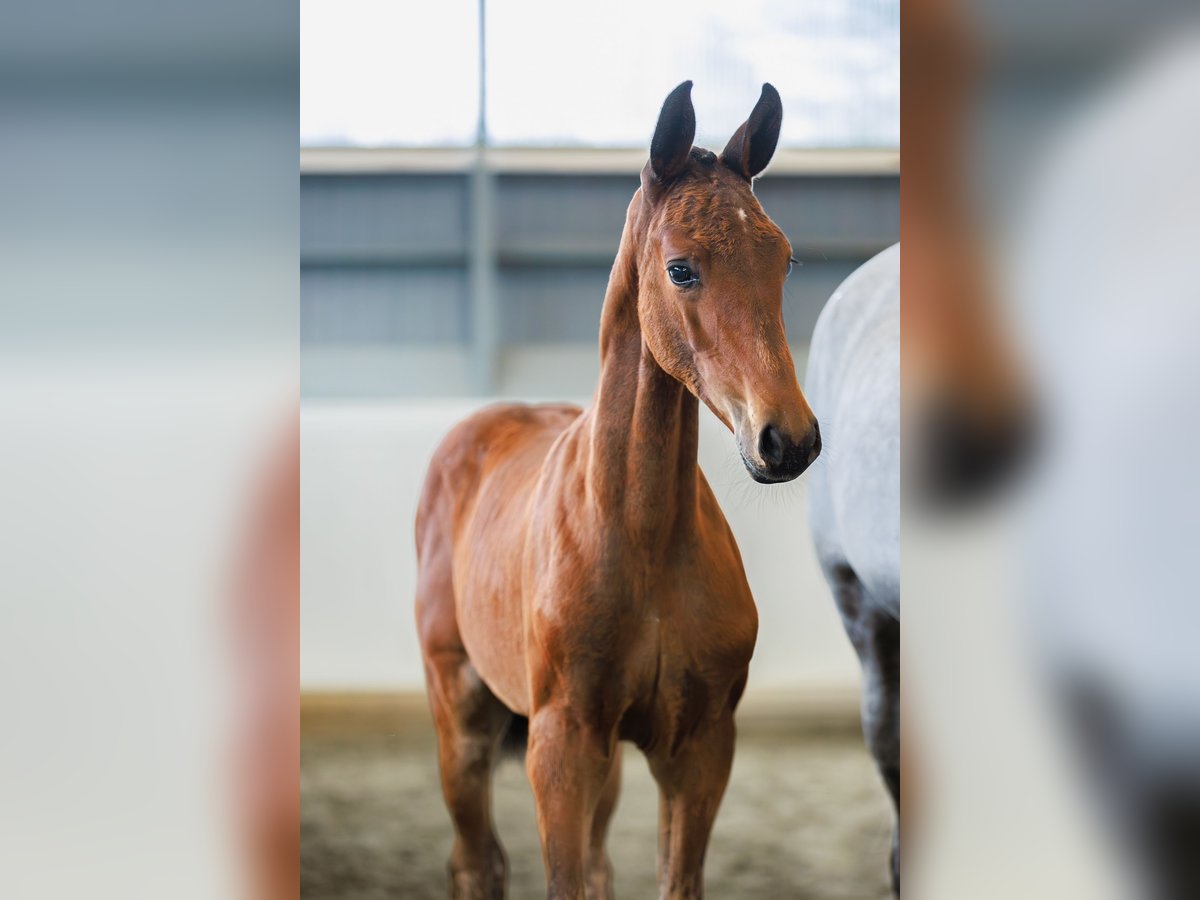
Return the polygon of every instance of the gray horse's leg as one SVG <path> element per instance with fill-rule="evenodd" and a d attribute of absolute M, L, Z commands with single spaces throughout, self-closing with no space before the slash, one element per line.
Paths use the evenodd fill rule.
<path fill-rule="evenodd" d="M 859 657 L 864 676 L 861 714 L 865 740 L 893 802 L 897 817 L 891 859 L 893 887 L 898 896 L 900 890 L 899 849 L 900 759 L 900 622 L 869 598 L 862 583 L 848 565 L 840 564 L 826 568 L 846 631 Z"/>

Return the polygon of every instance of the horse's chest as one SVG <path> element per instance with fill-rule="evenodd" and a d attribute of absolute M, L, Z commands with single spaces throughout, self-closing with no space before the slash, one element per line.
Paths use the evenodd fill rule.
<path fill-rule="evenodd" d="M 614 705 L 624 711 L 619 723 L 620 735 L 645 749 L 674 753 L 686 738 L 729 712 L 740 697 L 756 639 L 757 619 L 750 599 L 737 594 L 717 599 L 705 592 L 704 587 L 682 578 L 667 586 L 656 585 L 644 595 L 631 588 L 622 611 L 610 617 L 600 612 L 588 630 L 592 647 L 603 646 L 595 693 L 609 697 L 617 684 L 621 695 Z"/>
<path fill-rule="evenodd" d="M 731 712 L 739 699 L 746 680 L 746 665 L 705 666 L 690 656 L 665 653 L 659 661 L 653 682 L 631 698 L 631 702 L 619 725 L 620 736 L 635 743 L 645 751 L 673 755 L 686 740 Z"/>
<path fill-rule="evenodd" d="M 589 534 L 590 541 L 575 541 L 570 529 L 560 528 L 555 535 L 531 547 L 530 565 L 526 569 L 532 599 L 531 636 L 540 658 L 550 662 L 550 670 L 567 676 L 554 684 L 569 684 L 576 698 L 593 698 L 600 716 L 619 715 L 621 735 L 645 747 L 673 746 L 696 727 L 726 712 L 740 693 L 757 635 L 757 614 L 735 549 L 722 543 L 654 548 L 654 541 L 630 542 L 625 534 Z"/>

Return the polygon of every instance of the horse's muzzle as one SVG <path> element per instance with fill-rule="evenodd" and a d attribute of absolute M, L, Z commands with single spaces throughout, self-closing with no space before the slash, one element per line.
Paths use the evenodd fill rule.
<path fill-rule="evenodd" d="M 798 440 L 790 437 L 774 424 L 767 424 L 758 435 L 756 450 L 757 460 L 749 458 L 743 450 L 743 461 L 752 478 L 760 483 L 768 484 L 785 482 L 793 480 L 805 471 L 819 455 L 821 450 L 821 438 L 818 424 L 814 419 L 811 426 Z"/>

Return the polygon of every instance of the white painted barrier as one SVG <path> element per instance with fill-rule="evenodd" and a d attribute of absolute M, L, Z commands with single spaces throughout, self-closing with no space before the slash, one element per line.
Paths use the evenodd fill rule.
<path fill-rule="evenodd" d="M 302 596 L 301 687 L 307 690 L 419 690 L 424 684 L 413 618 L 416 566 L 412 521 L 428 461 L 445 432 L 484 401 L 439 400 L 390 402 L 308 401 L 302 407 Z M 804 478 L 794 485 L 764 487 L 753 483 L 738 460 L 731 435 L 702 407 L 700 462 L 735 532 L 760 614 L 760 631 L 748 690 L 852 691 L 858 684 L 859 670 L 818 567 L 805 524 Z"/>

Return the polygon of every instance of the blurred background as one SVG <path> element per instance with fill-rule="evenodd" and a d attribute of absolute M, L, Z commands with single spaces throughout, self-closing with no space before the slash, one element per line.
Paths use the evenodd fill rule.
<path fill-rule="evenodd" d="M 846 275 L 899 238 L 899 4 L 893 0 L 844 0 L 823 4 L 697 2 L 682 10 L 624 0 L 604 4 L 455 0 L 413 12 L 404 3 L 303 1 L 301 30 L 300 287 L 302 378 L 302 596 L 301 679 L 305 714 L 303 887 L 314 896 L 344 895 L 348 877 L 360 893 L 440 897 L 450 832 L 439 794 L 413 616 L 415 573 L 413 520 L 425 469 L 436 444 L 459 418 L 496 399 L 590 401 L 598 374 L 598 329 L 608 276 L 662 102 L 679 81 L 693 79 L 699 145 L 720 151 L 770 81 L 780 91 L 785 109 L 780 147 L 755 189 L 766 211 L 787 234 L 800 261 L 786 284 L 785 321 L 798 373 L 803 374 L 811 331 L 823 304 Z M 857 733 L 859 668 L 815 559 L 805 524 L 803 483 L 767 490 L 752 483 L 725 428 L 705 409 L 701 414 L 701 463 L 737 536 L 762 622 L 742 717 L 745 751 L 709 860 L 711 891 L 745 897 L 777 897 L 812 888 L 812 897 L 868 897 L 886 894 L 888 808 Z M 618 896 L 653 895 L 656 791 L 631 747 L 628 780 L 614 832 Z M 530 801 L 519 765 L 501 767 L 498 819 L 514 865 L 514 896 L 537 895 L 542 876 Z M 377 719 L 393 737 L 337 742 L 351 718 L 361 730 Z M 834 734 L 798 750 L 795 735 Z M 809 855 L 794 852 L 807 834 L 814 848 Z"/>
<path fill-rule="evenodd" d="M 295 537 L 288 545 L 287 499 L 296 495 L 298 375 L 297 193 L 294 173 L 298 116 L 299 12 L 291 2 L 175 4 L 128 0 L 102 4 L 56 0 L 43 4 L 0 3 L 0 579 L 0 672 L 6 695 L 0 754 L 0 894 L 12 897 L 230 897 L 247 885 L 295 884 L 294 796 L 297 773 Z M 259 514 L 268 481 L 284 502 L 277 518 Z M 269 842 L 272 876 L 254 852 Z M 255 579 L 238 578 L 238 566 L 257 570 Z M 284 553 L 250 553 L 276 542 Z"/>

